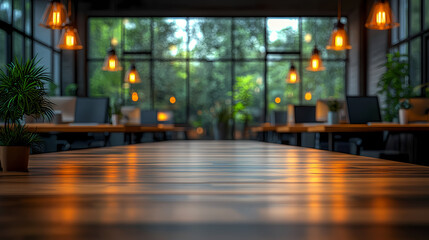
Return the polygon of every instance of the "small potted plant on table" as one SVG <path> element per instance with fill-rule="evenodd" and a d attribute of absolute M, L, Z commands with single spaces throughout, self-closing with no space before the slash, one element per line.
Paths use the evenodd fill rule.
<path fill-rule="evenodd" d="M 47 100 L 47 93 L 45 89 L 45 83 L 52 82 L 45 68 L 37 66 L 38 62 L 34 58 L 24 63 L 16 60 L 6 66 L 5 71 L 0 70 L 0 118 L 3 119 L 4 123 L 0 130 L 0 159 L 3 171 L 28 171 L 28 164 L 30 149 L 31 146 L 40 142 L 38 135 L 28 130 L 24 121 L 24 116 L 30 116 L 36 119 L 42 118 L 49 120 L 53 118 L 54 114 L 51 102 Z"/>
<path fill-rule="evenodd" d="M 408 122 L 408 112 L 407 110 L 411 109 L 412 105 L 410 103 L 408 99 L 403 99 L 399 104 L 399 120 L 400 124 L 407 124 Z"/>
<path fill-rule="evenodd" d="M 339 122 L 339 115 L 338 113 L 341 108 L 341 105 L 339 101 L 335 99 L 331 99 L 327 101 L 328 109 L 329 107 L 328 118 L 328 124 L 338 124 Z"/>

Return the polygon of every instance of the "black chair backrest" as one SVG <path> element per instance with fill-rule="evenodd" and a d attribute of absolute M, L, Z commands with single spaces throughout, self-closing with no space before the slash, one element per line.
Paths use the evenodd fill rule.
<path fill-rule="evenodd" d="M 76 100 L 76 104 L 75 117 L 74 122 L 77 123 L 98 123 L 96 124 L 108 123 L 108 116 L 109 98 L 84 98 L 78 97 Z"/>
<path fill-rule="evenodd" d="M 273 111 L 271 115 L 271 124 L 274 125 L 283 125 L 287 123 L 287 111 Z"/>
<path fill-rule="evenodd" d="M 294 109 L 295 123 L 315 123 L 316 121 L 316 107 L 314 106 L 294 106 Z"/>
<path fill-rule="evenodd" d="M 152 126 L 157 125 L 158 121 L 157 120 L 157 111 L 153 110 L 141 110 L 141 118 L 140 123 L 143 125 L 150 125 Z"/>
<path fill-rule="evenodd" d="M 351 124 L 366 124 L 369 122 L 381 122 L 382 120 L 380 111 L 378 98 L 377 96 L 355 97 L 347 96 L 346 99 L 347 103 L 347 107 L 349 122 Z"/>

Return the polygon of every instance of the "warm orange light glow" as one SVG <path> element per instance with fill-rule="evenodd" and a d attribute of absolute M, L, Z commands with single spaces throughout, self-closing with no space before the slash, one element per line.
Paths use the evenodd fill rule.
<path fill-rule="evenodd" d="M 47 6 L 44 13 L 40 23 L 39 25 L 46 28 L 51 29 L 62 29 L 66 24 L 67 16 L 66 12 L 65 7 L 60 1 L 51 1 Z"/>
<path fill-rule="evenodd" d="M 176 99 L 173 95 L 171 98 L 170 96 L 170 103 L 172 104 L 176 103 Z"/>
<path fill-rule="evenodd" d="M 342 47 L 343 45 L 343 37 L 338 35 L 338 36 L 335 37 L 335 46 L 338 47 Z"/>
<path fill-rule="evenodd" d="M 319 51 L 316 46 L 313 50 L 311 58 L 308 66 L 306 69 L 310 71 L 317 72 L 317 71 L 321 71 L 325 70 L 325 66 L 324 68 L 320 55 Z"/>
<path fill-rule="evenodd" d="M 124 82 L 132 84 L 141 83 L 141 80 L 135 64 L 132 64 L 130 68 L 127 72 L 125 76 Z"/>
<path fill-rule="evenodd" d="M 306 101 L 310 101 L 312 99 L 312 95 L 311 92 L 306 92 L 304 97 Z"/>
<path fill-rule="evenodd" d="M 204 129 L 202 127 L 198 127 L 196 130 L 197 134 L 202 135 L 204 133 Z"/>
<path fill-rule="evenodd" d="M 292 63 L 287 76 L 286 77 L 286 83 L 293 84 L 297 83 L 298 81 L 299 83 L 299 77 L 295 67 Z"/>
<path fill-rule="evenodd" d="M 291 83 L 295 83 L 297 79 L 297 77 L 296 73 L 291 73 L 290 76 L 290 81 Z"/>
<path fill-rule="evenodd" d="M 330 38 L 329 43 L 326 47 L 326 49 L 331 50 L 340 51 L 350 49 L 352 48 L 349 43 L 347 34 L 345 30 L 344 26 L 345 25 L 340 22 L 338 22 L 335 26 Z"/>
<path fill-rule="evenodd" d="M 133 92 L 132 95 L 132 100 L 133 102 L 137 102 L 139 99 L 139 97 L 137 93 L 135 92 Z"/>
<path fill-rule="evenodd" d="M 110 58 L 109 61 L 109 67 L 111 70 L 115 69 L 116 65 L 116 62 L 114 58 Z"/>
<path fill-rule="evenodd" d="M 275 103 L 279 104 L 281 102 L 281 98 L 280 97 L 276 97 L 275 99 Z"/>
<path fill-rule="evenodd" d="M 370 29 L 379 30 L 385 30 L 393 28 L 398 27 L 400 24 L 396 22 L 395 21 L 392 11 L 389 4 L 387 0 L 385 1 L 381 1 L 379 0 L 374 3 L 371 10 L 366 22 L 365 26 Z"/>
<path fill-rule="evenodd" d="M 159 122 L 163 122 L 169 120 L 169 117 L 166 113 L 162 112 L 158 112 L 157 115 L 157 119 Z"/>
<path fill-rule="evenodd" d="M 59 43 L 57 47 L 64 50 L 79 50 L 83 48 L 81 44 L 77 29 L 70 25 L 66 25 L 68 26 L 65 26 L 62 32 Z"/>
<path fill-rule="evenodd" d="M 129 79 L 130 83 L 135 83 L 136 77 L 135 73 L 133 72 L 132 71 L 129 75 Z"/>

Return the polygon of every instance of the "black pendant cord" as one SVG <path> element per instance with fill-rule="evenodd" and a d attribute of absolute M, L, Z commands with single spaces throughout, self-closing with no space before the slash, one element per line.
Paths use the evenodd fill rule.
<path fill-rule="evenodd" d="M 338 0 L 338 22 L 340 22 L 341 16 L 341 0 Z"/>

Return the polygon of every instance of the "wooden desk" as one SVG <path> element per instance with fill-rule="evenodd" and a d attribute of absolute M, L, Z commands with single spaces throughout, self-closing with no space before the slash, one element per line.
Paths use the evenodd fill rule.
<path fill-rule="evenodd" d="M 125 132 L 126 129 L 124 125 L 112 125 L 108 124 L 96 125 L 79 125 L 61 124 L 39 123 L 41 124 L 34 123 L 30 123 L 26 125 L 30 131 L 41 133 L 59 132 L 70 133 L 74 133 L 97 132 Z"/>
<path fill-rule="evenodd" d="M 165 142 L 34 155 L 30 156 L 30 173 L 0 173 L 0 239 L 172 239 L 185 240 L 216 239 L 312 239 L 323 240 L 374 239 L 426 239 L 429 226 L 429 168 L 421 166 L 312 149 L 250 141 L 172 141 Z"/>

